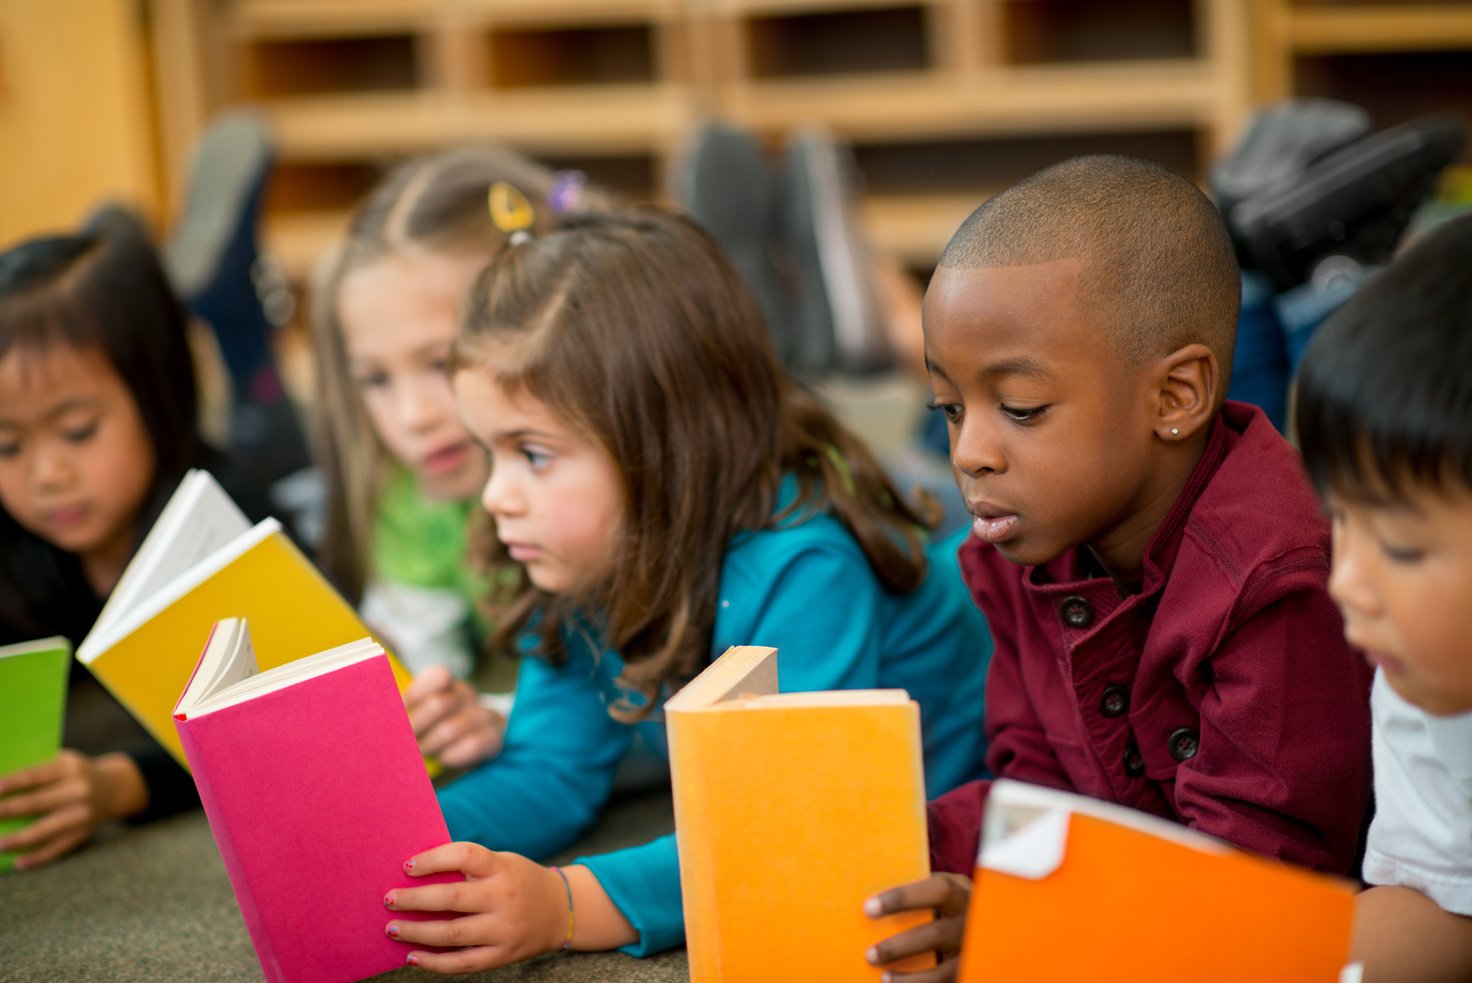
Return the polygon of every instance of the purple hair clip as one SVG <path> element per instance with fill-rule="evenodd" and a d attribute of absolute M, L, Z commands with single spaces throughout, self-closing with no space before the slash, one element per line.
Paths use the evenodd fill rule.
<path fill-rule="evenodd" d="M 564 214 L 572 210 L 578 205 L 586 180 L 586 174 L 577 170 L 562 170 L 555 173 L 551 189 L 548 194 L 548 204 L 552 214 Z"/>

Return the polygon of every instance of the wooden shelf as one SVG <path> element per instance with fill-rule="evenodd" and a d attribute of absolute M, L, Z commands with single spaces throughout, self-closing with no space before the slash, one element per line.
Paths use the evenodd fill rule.
<path fill-rule="evenodd" d="M 1472 47 L 1472 9 L 1429 5 L 1386 5 L 1377 7 L 1313 8 L 1292 9 L 1287 18 L 1287 43 L 1297 53 L 1341 53 L 1452 50 Z"/>
<path fill-rule="evenodd" d="M 879 244 L 918 266 L 933 260 L 958 221 L 993 189 L 1072 152 L 1165 148 L 1171 165 L 1199 174 L 1205 152 L 1227 143 L 1247 106 L 1246 9 L 1234 0 L 214 0 L 213 49 L 206 53 L 223 78 L 215 105 L 241 100 L 259 103 L 276 125 L 286 188 L 268 200 L 268 238 L 295 274 L 336 233 L 342 213 L 383 164 L 466 141 L 497 141 L 538 157 L 615 180 L 626 194 L 655 194 L 684 137 L 702 117 L 715 116 L 749 128 L 770 148 L 797 128 L 817 125 L 851 141 L 862 163 L 865 148 L 911 148 L 862 208 Z M 1028 167 L 971 166 L 988 151 L 966 142 L 991 142 L 1002 155 L 1019 150 Z"/>

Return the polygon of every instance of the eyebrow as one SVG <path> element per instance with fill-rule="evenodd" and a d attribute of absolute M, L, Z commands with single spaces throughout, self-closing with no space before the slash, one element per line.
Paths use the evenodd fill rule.
<path fill-rule="evenodd" d="M 1044 380 L 1054 379 L 1054 373 L 1040 360 L 1031 356 L 1018 356 L 990 364 L 981 371 L 980 377 L 984 379 L 994 379 L 1013 375 Z"/>

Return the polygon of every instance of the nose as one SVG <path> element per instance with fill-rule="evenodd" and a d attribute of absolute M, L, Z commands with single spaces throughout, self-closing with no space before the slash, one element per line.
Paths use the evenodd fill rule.
<path fill-rule="evenodd" d="M 524 499 L 511 468 L 503 466 L 498 468 L 492 461 L 490 473 L 481 495 L 481 503 L 486 512 L 494 518 L 499 518 L 517 515 L 524 511 Z"/>
<path fill-rule="evenodd" d="M 958 472 L 973 477 L 986 473 L 998 473 L 1006 470 L 1006 460 L 995 428 L 986 425 L 985 421 L 977 414 L 966 414 L 958 424 L 953 424 L 950 432 L 953 468 Z"/>
<path fill-rule="evenodd" d="M 59 441 L 51 440 L 41 440 L 31 461 L 29 480 L 32 487 L 37 490 L 47 491 L 65 489 L 75 473 L 70 455 L 64 450 Z"/>
<path fill-rule="evenodd" d="M 1373 569 L 1375 559 L 1365 536 L 1354 530 L 1352 526 L 1336 518 L 1332 528 L 1332 563 L 1328 586 L 1329 594 L 1344 612 L 1362 618 L 1373 618 L 1380 613 L 1380 597 L 1374 586 Z"/>
<path fill-rule="evenodd" d="M 440 424 L 448 412 L 447 408 L 453 398 L 446 381 L 442 378 L 417 378 L 402 385 L 397 395 L 395 410 L 402 425 L 412 431 L 428 431 Z"/>

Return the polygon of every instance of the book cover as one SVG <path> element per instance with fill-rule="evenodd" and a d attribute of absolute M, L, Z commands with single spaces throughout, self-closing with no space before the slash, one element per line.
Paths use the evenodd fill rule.
<path fill-rule="evenodd" d="M 0 647 L 0 776 L 55 758 L 60 751 L 71 646 L 64 637 L 52 638 Z M 33 822 L 35 817 L 0 818 L 0 836 L 15 832 Z M 0 874 L 13 868 L 14 852 L 0 851 Z"/>
<path fill-rule="evenodd" d="M 901 689 L 779 694 L 776 650 L 749 646 L 730 649 L 665 704 L 691 979 L 697 983 L 753 980 L 879 981 L 882 972 L 864 960 L 872 944 L 929 918 L 919 912 L 877 920 L 864 914 L 864 901 L 877 892 L 926 877 L 929 867 L 918 706 Z M 895 968 L 918 970 L 933 963 L 923 958 Z"/>
<path fill-rule="evenodd" d="M 381 900 L 390 889 L 458 879 L 452 875 L 409 879 L 400 865 L 411 856 L 450 839 L 386 658 L 376 645 L 361 643 L 340 648 L 353 658 L 319 672 L 321 659 L 315 657 L 250 677 L 251 695 L 206 711 L 181 703 L 174 720 L 239 906 L 268 981 L 350 982 L 403 966 L 411 946 L 388 938 L 382 931 L 390 918 L 436 917 L 386 911 Z M 248 670 L 223 672 L 226 687 Z M 261 688 L 279 676 L 278 688 Z"/>
<path fill-rule="evenodd" d="M 290 539 L 275 518 L 251 526 L 210 475 L 196 470 L 186 477 L 129 564 L 92 631 L 78 648 L 78 657 L 162 746 L 187 767 L 180 739 L 171 721 L 172 710 L 193 670 L 202 645 L 217 620 L 233 616 L 248 619 L 261 669 L 271 669 L 305 653 L 324 650 L 371 634 L 353 608 Z M 390 653 L 388 659 L 400 690 L 408 685 L 409 676 Z"/>
<path fill-rule="evenodd" d="M 1086 979 L 1135 983 L 1176 983 L 1183 979 L 1212 983 L 1334 983 L 1346 967 L 1356 891 L 1346 882 L 1258 857 L 1164 819 L 1078 795 L 1000 779 L 990 789 L 960 968 L 960 982 Z"/>

